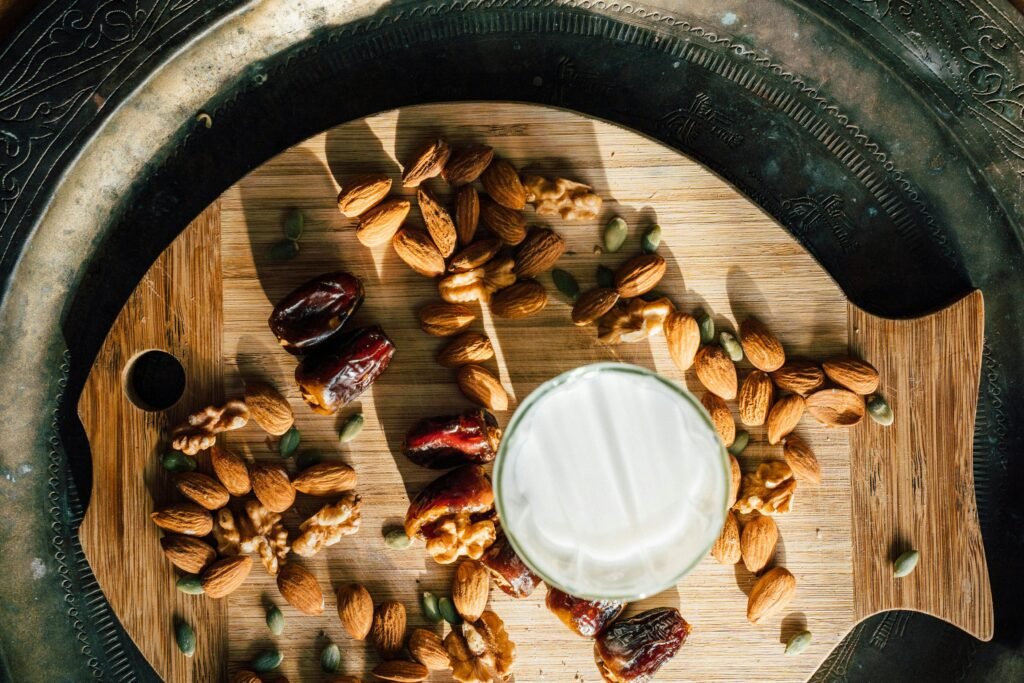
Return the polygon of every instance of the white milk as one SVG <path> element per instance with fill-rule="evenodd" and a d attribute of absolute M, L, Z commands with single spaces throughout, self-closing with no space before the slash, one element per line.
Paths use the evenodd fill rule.
<path fill-rule="evenodd" d="M 595 598 L 637 599 L 672 586 L 707 553 L 722 526 L 728 492 L 728 465 L 722 444 L 698 402 L 684 389 L 638 366 L 606 363 L 578 368 L 543 385 L 519 407 L 506 432 L 495 468 L 496 495 L 502 525 L 520 555 L 540 576 L 572 595 Z"/>

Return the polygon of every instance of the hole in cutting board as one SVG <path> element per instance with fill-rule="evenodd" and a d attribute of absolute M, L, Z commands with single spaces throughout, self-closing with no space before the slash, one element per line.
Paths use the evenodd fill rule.
<path fill-rule="evenodd" d="M 133 405 L 147 412 L 162 411 L 174 405 L 183 395 L 186 383 L 184 369 L 180 361 L 173 355 L 161 350 L 149 350 L 135 356 L 126 366 L 123 377 L 123 387 L 126 395 Z"/>

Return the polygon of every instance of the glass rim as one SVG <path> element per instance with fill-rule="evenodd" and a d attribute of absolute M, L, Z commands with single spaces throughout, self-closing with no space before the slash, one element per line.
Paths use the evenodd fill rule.
<path fill-rule="evenodd" d="M 709 429 L 719 447 L 723 478 L 723 487 L 721 492 L 723 524 L 728 508 L 728 497 L 731 486 L 731 474 L 728 453 L 707 410 L 687 388 L 655 371 L 638 365 L 619 362 L 599 362 L 578 367 L 561 373 L 547 380 L 531 392 L 516 409 L 500 442 L 493 470 L 495 504 L 499 520 L 507 519 L 503 488 L 500 484 L 505 467 L 509 459 L 507 445 L 512 441 L 511 437 L 524 418 L 539 400 L 558 388 L 587 374 L 608 371 L 639 375 L 654 379 L 682 398 L 693 408 Z M 576 597 L 591 600 L 609 600 L 629 602 L 647 598 L 662 592 L 676 585 L 706 557 L 716 541 L 719 531 L 712 536 L 703 549 L 690 563 L 670 579 L 642 594 L 595 594 L 568 588 L 539 569 L 504 523 L 502 528 L 508 541 L 525 564 L 550 586 Z"/>

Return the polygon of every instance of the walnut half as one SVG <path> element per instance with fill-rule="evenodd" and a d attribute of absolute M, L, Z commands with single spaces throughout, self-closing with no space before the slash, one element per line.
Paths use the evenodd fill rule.
<path fill-rule="evenodd" d="M 482 266 L 463 272 L 453 274 L 439 280 L 438 287 L 440 297 L 450 303 L 467 303 L 475 301 L 488 302 L 494 293 L 513 284 L 516 280 L 514 260 L 508 257 L 497 257 Z"/>
<path fill-rule="evenodd" d="M 281 523 L 281 515 L 269 510 L 257 500 L 248 500 L 245 504 L 245 515 L 240 516 L 241 551 L 247 553 L 257 552 L 268 573 L 273 576 L 277 575 L 281 563 L 291 550 L 288 540 L 288 532 Z"/>
<path fill-rule="evenodd" d="M 454 679 L 463 683 L 491 683 L 510 680 L 516 654 L 516 646 L 509 638 L 502 621 L 493 611 L 484 611 L 476 622 L 462 624 L 461 630 L 453 629 L 444 640 L 445 647 L 449 655 Z"/>
<path fill-rule="evenodd" d="M 534 205 L 538 215 L 545 216 L 559 215 L 566 220 L 588 220 L 596 218 L 602 206 L 602 198 L 591 191 L 591 186 L 562 178 L 549 179 L 538 176 L 527 176 L 522 180 L 526 193 L 526 201 Z"/>
<path fill-rule="evenodd" d="M 313 556 L 323 548 L 335 545 L 344 537 L 356 533 L 361 525 L 360 497 L 351 492 L 346 494 L 336 503 L 326 505 L 300 525 L 300 536 L 292 543 L 292 551 L 298 555 L 305 557 Z"/>
<path fill-rule="evenodd" d="M 599 340 L 606 344 L 632 343 L 661 334 L 664 328 L 664 323 L 668 316 L 675 311 L 675 306 L 666 296 L 650 302 L 638 298 L 625 302 L 620 301 L 598 321 Z"/>
<path fill-rule="evenodd" d="M 246 425 L 249 419 L 249 409 L 243 401 L 232 400 L 219 407 L 209 406 L 200 411 L 190 414 L 185 421 L 174 428 L 171 433 L 172 447 L 189 455 L 195 455 L 200 451 L 212 447 L 216 442 L 216 435 L 221 432 L 238 429 Z"/>
<path fill-rule="evenodd" d="M 782 514 L 790 511 L 797 484 L 791 469 L 784 460 L 761 463 L 755 472 L 743 475 L 738 500 L 734 507 L 740 513 L 746 514 L 756 511 L 766 515 Z"/>
<path fill-rule="evenodd" d="M 457 514 L 447 518 L 431 529 L 426 544 L 427 552 L 440 564 L 451 564 L 464 555 L 475 560 L 480 559 L 485 551 L 496 540 L 496 530 L 492 520 L 485 520 L 473 522 L 469 514 Z"/>

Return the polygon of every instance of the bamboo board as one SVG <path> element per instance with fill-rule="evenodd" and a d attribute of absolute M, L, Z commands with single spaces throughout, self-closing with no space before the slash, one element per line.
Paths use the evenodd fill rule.
<path fill-rule="evenodd" d="M 485 141 L 518 167 L 588 181 L 607 202 L 600 221 L 547 221 L 567 239 L 569 249 L 558 265 L 574 273 L 584 288 L 594 285 L 596 263 L 613 266 L 638 249 L 642 228 L 655 221 L 665 230 L 661 250 L 670 266 L 660 287 L 683 311 L 704 306 L 724 329 L 751 313 L 769 323 L 791 355 L 824 358 L 857 347 L 888 376 L 899 377 L 914 355 L 922 363 L 949 362 L 942 354 L 923 358 L 910 335 L 879 336 L 875 345 L 861 345 L 852 338 L 888 324 L 850 308 L 835 283 L 785 230 L 705 168 L 637 134 L 572 113 L 527 105 L 477 103 L 415 107 L 345 124 L 308 140 L 267 162 L 226 192 L 220 203 L 220 286 L 223 290 L 222 327 L 221 348 L 198 362 L 223 363 L 225 394 L 240 395 L 243 379 L 263 378 L 283 390 L 293 404 L 304 447 L 339 456 L 357 468 L 364 503 L 362 531 L 306 562 L 329 594 L 323 617 L 304 617 L 283 603 L 272 580 L 258 565 L 245 585 L 226 600 L 227 659 L 231 671 L 274 642 L 287 654 L 281 671 L 299 681 L 325 680 L 317 660 L 327 637 L 341 645 L 345 672 L 369 678 L 377 655 L 345 635 L 334 611 L 333 588 L 348 581 L 364 582 L 376 600 L 398 599 L 408 607 L 411 627 L 425 625 L 417 603 L 421 590 L 446 593 L 453 569 L 436 565 L 421 548 L 398 552 L 385 548 L 379 529 L 402 519 L 410 497 L 438 474 L 407 462 L 398 449 L 406 428 L 419 417 L 460 410 L 466 405 L 447 371 L 432 361 L 441 341 L 421 333 L 412 311 L 437 295 L 433 283 L 409 270 L 388 247 L 364 249 L 334 205 L 339 179 L 370 171 L 400 172 L 399 160 L 430 135 L 442 134 L 454 144 Z M 969 576 L 966 602 L 941 593 L 951 584 L 927 581 L 914 591 L 893 590 L 877 601 L 864 590 L 892 582 L 887 558 L 861 556 L 879 550 L 904 501 L 901 488 L 883 499 L 852 495 L 851 471 L 859 475 L 864 454 L 851 454 L 851 439 L 862 444 L 874 425 L 860 425 L 850 432 L 826 429 L 805 417 L 796 431 L 808 440 L 822 464 L 823 484 L 800 487 L 794 512 L 778 519 L 782 537 L 776 559 L 799 580 L 798 596 L 785 614 L 757 628 L 745 620 L 746 593 L 754 581 L 747 571 L 706 560 L 674 589 L 629 607 L 627 614 L 663 604 L 678 607 L 695 628 L 685 647 L 658 677 L 663 680 L 804 681 L 857 620 L 881 608 L 903 607 L 936 613 L 980 637 L 991 637 L 991 601 L 981 542 L 964 544 L 965 558 L 950 561 L 948 576 Z M 159 617 L 132 620 L 138 590 L 162 592 L 172 600 L 205 601 L 173 596 L 173 576 L 145 516 L 165 490 L 146 498 L 139 470 L 151 467 L 160 425 L 201 404 L 187 397 L 168 415 L 150 416 L 140 433 L 100 418 L 109 402 L 130 413 L 122 392 L 109 390 L 138 341 L 117 330 L 137 324 L 137 317 L 121 315 L 90 378 L 106 390 L 85 393 L 81 413 L 93 451 L 96 484 L 82 539 L 105 592 L 152 663 L 169 681 L 205 680 L 201 668 L 218 660 L 200 650 L 191 670 L 163 655 L 172 637 Z M 399 348 L 394 363 L 367 394 L 339 418 L 317 417 L 304 406 L 292 380 L 294 359 L 278 347 L 265 322 L 275 301 L 312 275 L 342 267 L 362 277 L 368 295 L 355 323 L 380 322 Z M 900 391 L 891 396 L 897 415 L 914 415 L 917 433 L 901 421 L 889 433 L 909 436 L 870 442 L 871 456 L 891 463 L 883 476 L 894 482 L 921 475 L 935 495 L 955 489 L 968 511 L 915 527 L 915 518 L 900 512 L 900 537 L 922 551 L 922 570 L 951 556 L 943 551 L 951 535 L 976 533 L 970 451 L 978 373 L 976 353 L 954 356 L 967 382 L 954 400 L 915 403 L 918 394 Z M 679 375 L 661 339 L 609 348 L 596 343 L 593 330 L 571 327 L 568 306 L 544 276 L 552 301 L 539 315 L 519 321 L 495 321 L 484 308 L 475 328 L 488 332 L 496 347 L 496 367 L 515 404 L 545 379 L 583 363 L 614 359 L 646 365 L 701 391 L 692 374 Z M 501 615 L 518 647 L 518 681 L 599 681 L 590 643 L 573 636 L 545 609 L 542 590 L 518 602 L 493 589 L 491 607 Z M 128 518 L 132 509 L 97 505 L 114 488 L 136 490 L 138 542 L 131 569 L 104 560 L 112 555 L 110 514 Z M 930 428 L 934 438 L 958 430 L 943 456 L 962 476 L 949 480 L 946 469 L 910 471 L 904 453 Z M 268 259 L 287 210 L 301 207 L 307 220 L 298 258 L 283 264 Z M 603 223 L 615 213 L 628 220 L 632 233 L 619 255 L 594 255 Z M 228 437 L 228 444 L 256 459 L 278 459 L 274 445 L 252 424 Z M 141 285 L 132 297 L 149 303 L 153 317 L 168 321 L 168 336 L 194 334 L 191 326 L 173 326 L 180 303 L 166 303 Z M 339 448 L 334 435 L 341 418 L 362 409 L 368 425 L 353 444 Z M 745 469 L 780 454 L 757 427 L 741 460 Z M 804 627 L 814 632 L 814 642 L 804 656 L 783 657 L 781 643 Z M 263 622 L 266 601 L 281 605 L 289 621 L 284 635 L 274 639 Z M 932 318 L 931 327 L 957 325 L 980 311 L 980 296 L 963 300 L 961 315 Z M 293 528 L 318 505 L 302 498 L 286 519 Z M 179 257 L 184 234 L 157 262 Z M 981 326 L 968 326 L 970 337 L 980 348 Z M 925 385 L 940 378 L 917 374 Z M 437 179 L 431 189 L 448 189 Z"/>

